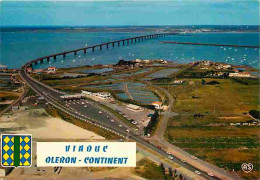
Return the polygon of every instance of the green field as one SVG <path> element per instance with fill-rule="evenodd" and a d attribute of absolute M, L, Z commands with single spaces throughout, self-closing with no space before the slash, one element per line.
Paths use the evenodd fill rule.
<path fill-rule="evenodd" d="M 259 167 L 260 169 L 259 154 L 260 147 L 259 138 L 259 126 L 231 126 L 230 123 L 245 122 L 253 119 L 247 114 L 251 109 L 255 110 L 259 109 L 258 105 L 259 97 L 258 80 L 246 79 L 229 79 L 205 78 L 205 85 L 202 84 L 202 79 L 193 78 L 191 79 L 184 79 L 188 82 L 186 85 L 170 86 L 164 86 L 171 94 L 175 98 L 175 103 L 172 110 L 179 113 L 181 115 L 174 116 L 169 120 L 167 129 L 165 133 L 165 138 L 171 143 L 198 157 L 214 164 L 222 168 L 239 173 L 243 178 L 250 179 L 257 179 L 260 174 Z M 249 162 L 253 164 L 254 168 L 253 172 L 247 174 L 241 171 L 241 163 Z M 220 84 L 210 85 L 206 85 L 206 82 L 216 81 Z M 194 117 L 195 114 L 200 114 L 200 117 Z"/>
<path fill-rule="evenodd" d="M 221 84 L 213 85 L 202 85 L 201 83 L 202 79 L 184 79 L 189 82 L 189 85 L 167 86 L 162 86 L 168 90 L 175 99 L 175 104 L 172 110 L 178 112 L 182 112 L 199 113 L 215 115 L 224 116 L 236 115 L 240 115 L 252 109 L 257 109 L 258 105 L 259 95 L 258 80 L 250 80 L 248 85 L 241 83 L 231 79 L 218 79 L 208 78 L 204 80 L 207 82 L 216 81 Z"/>

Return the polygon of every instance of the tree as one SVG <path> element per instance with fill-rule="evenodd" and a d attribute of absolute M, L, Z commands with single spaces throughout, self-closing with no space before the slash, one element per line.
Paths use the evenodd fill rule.
<path fill-rule="evenodd" d="M 183 179 L 183 175 L 181 174 L 179 174 L 179 179 L 182 180 Z"/>
<path fill-rule="evenodd" d="M 151 132 L 154 127 L 155 126 L 157 121 L 159 117 L 159 115 L 158 111 L 155 111 L 155 112 L 151 118 L 150 122 L 148 124 L 144 129 L 144 134 L 146 135 Z"/>
<path fill-rule="evenodd" d="M 206 81 L 203 79 L 202 78 L 201 84 L 204 85 L 205 85 Z"/>
<path fill-rule="evenodd" d="M 176 176 L 177 172 L 176 168 L 174 171 L 174 176 Z"/>
<path fill-rule="evenodd" d="M 173 176 L 173 172 L 171 167 L 167 168 L 169 169 L 169 174 L 172 178 Z"/>
<path fill-rule="evenodd" d="M 163 172 L 165 172 L 165 168 L 163 163 L 161 162 L 160 166 Z"/>

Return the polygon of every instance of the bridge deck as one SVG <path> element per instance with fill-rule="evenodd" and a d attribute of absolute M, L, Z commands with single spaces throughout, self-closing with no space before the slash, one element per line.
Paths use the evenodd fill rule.
<path fill-rule="evenodd" d="M 164 43 L 177 44 L 195 45 L 199 45 L 210 46 L 223 46 L 234 47 L 238 47 L 253 48 L 260 48 L 260 46 L 243 45 L 237 45 L 233 44 L 235 45 L 229 44 L 222 44 L 206 43 L 199 43 L 187 42 L 183 42 L 167 41 L 165 41 L 160 43 Z"/>

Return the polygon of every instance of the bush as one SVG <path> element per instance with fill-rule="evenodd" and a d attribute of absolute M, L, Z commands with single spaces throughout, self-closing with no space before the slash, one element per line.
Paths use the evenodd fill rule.
<path fill-rule="evenodd" d="M 144 129 L 144 134 L 147 135 L 148 133 L 152 133 L 151 132 L 155 126 L 159 118 L 159 114 L 158 111 L 155 111 L 155 112 L 151 118 L 150 122 L 148 124 Z"/>
<path fill-rule="evenodd" d="M 211 81 L 206 83 L 208 85 L 212 85 L 221 84 L 217 81 Z"/>
<path fill-rule="evenodd" d="M 249 113 L 251 116 L 257 119 L 260 119 L 260 111 L 254 110 L 250 110 Z"/>

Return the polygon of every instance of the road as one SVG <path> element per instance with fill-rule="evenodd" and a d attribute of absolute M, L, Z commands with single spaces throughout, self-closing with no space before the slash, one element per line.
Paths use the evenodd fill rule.
<path fill-rule="evenodd" d="M 5 110 L 0 111 L 0 116 L 1 116 L 5 113 L 9 111 L 12 107 L 18 104 L 25 96 L 27 92 L 27 90 L 24 84 L 22 82 L 22 87 L 21 88 L 22 92 L 18 98 L 19 99 L 17 99 L 10 104 L 9 106 L 4 109 Z"/>
<path fill-rule="evenodd" d="M 45 85 L 37 81 L 27 74 L 26 69 L 26 64 L 21 68 L 19 73 L 21 77 L 35 92 L 41 96 L 48 102 L 65 113 L 66 113 L 74 117 L 110 131 L 121 136 L 125 138 L 128 137 L 133 140 L 139 143 L 153 151 L 167 158 L 169 156 L 167 152 L 148 142 L 143 138 L 135 133 L 135 131 L 131 129 L 121 121 L 103 109 L 96 103 L 85 100 L 66 102 L 61 100 L 60 96 L 64 94 Z M 177 164 L 193 172 L 198 171 L 202 172 L 200 176 L 209 179 L 220 179 L 216 177 L 211 177 L 205 172 L 187 163 L 183 162 L 178 158 L 172 155 L 172 161 Z M 114 119 L 114 122 L 110 121 Z M 129 130 L 129 132 L 126 131 Z"/>
<path fill-rule="evenodd" d="M 164 133 L 166 130 L 169 118 L 176 116 L 178 114 L 171 111 L 174 101 L 173 97 L 170 95 L 168 91 L 163 88 L 156 86 L 156 88 L 157 88 L 164 92 L 168 98 L 169 101 L 168 110 L 162 113 L 163 117 L 160 123 L 160 124 L 154 134 L 151 138 L 151 142 L 153 142 L 163 147 L 169 151 L 174 155 L 179 158 L 184 160 L 191 165 L 198 168 L 199 169 L 203 169 L 204 171 L 213 173 L 213 174 L 221 179 L 241 179 L 237 176 L 233 175 L 218 167 L 212 164 L 206 162 L 199 159 L 195 160 L 191 157 L 192 155 L 173 145 L 168 142 L 164 139 Z M 152 84 L 149 85 L 153 86 Z"/>

